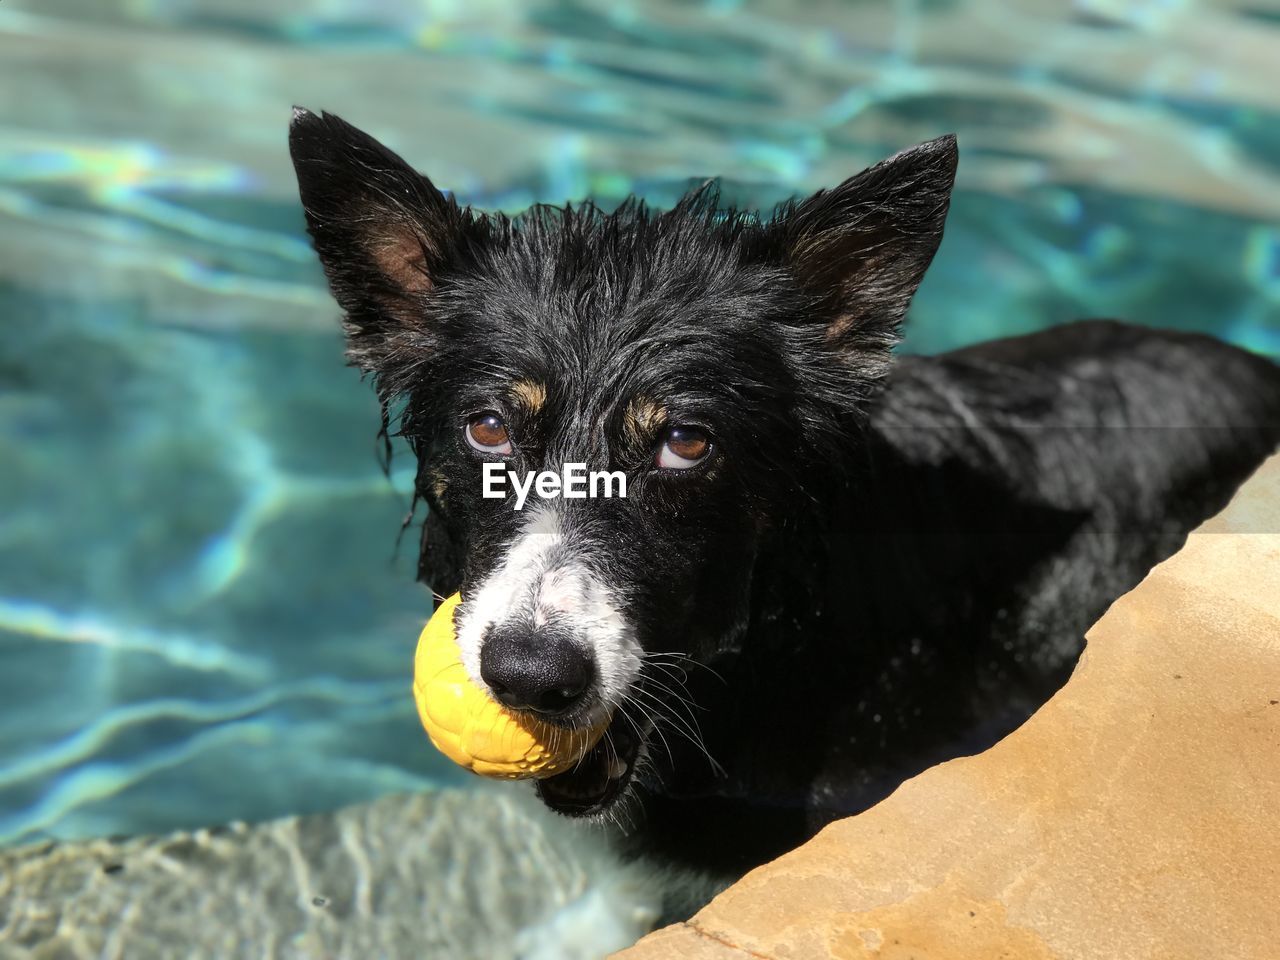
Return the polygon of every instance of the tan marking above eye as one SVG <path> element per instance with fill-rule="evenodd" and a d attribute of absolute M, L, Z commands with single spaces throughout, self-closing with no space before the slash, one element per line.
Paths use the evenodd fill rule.
<path fill-rule="evenodd" d="M 666 418 L 666 409 L 656 401 L 646 396 L 635 396 L 628 402 L 623 415 L 623 428 L 629 441 L 639 446 L 648 446 Z"/>
<path fill-rule="evenodd" d="M 517 381 L 510 387 L 510 393 L 513 399 L 531 413 L 539 413 L 546 402 L 547 392 L 545 385 L 539 382 L 525 379 Z"/>

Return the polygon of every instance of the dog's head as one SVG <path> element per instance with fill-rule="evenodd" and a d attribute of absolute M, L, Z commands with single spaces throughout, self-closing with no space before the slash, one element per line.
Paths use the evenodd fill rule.
<path fill-rule="evenodd" d="M 867 400 L 886 370 L 901 318 L 939 243 L 956 164 L 955 139 L 947 136 L 899 154 L 833 188 L 782 207 L 770 218 L 718 209 L 714 189 L 704 186 L 662 214 L 630 201 L 607 215 L 593 206 L 533 209 L 515 220 L 462 208 L 385 147 L 338 118 L 298 110 L 289 138 L 310 233 L 346 322 L 351 361 L 376 378 L 384 409 L 400 409 L 400 428 L 419 457 L 417 492 L 429 504 L 421 570 L 437 592 L 462 592 L 457 621 L 465 665 L 500 701 L 571 727 L 614 715 L 608 736 L 576 770 L 540 783 L 542 798 L 564 813 L 597 813 L 621 795 L 654 721 L 663 717 L 680 663 L 705 660 L 738 641 L 749 620 L 753 570 L 771 538 L 783 537 L 792 511 L 812 508 L 812 479 L 848 457 Z M 578 464 L 581 479 L 555 496 L 550 478 L 520 499 L 506 476 L 507 497 L 484 497 L 486 463 L 518 477 Z"/>

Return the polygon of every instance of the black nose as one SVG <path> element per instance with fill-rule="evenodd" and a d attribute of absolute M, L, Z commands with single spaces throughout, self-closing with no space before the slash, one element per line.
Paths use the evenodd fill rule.
<path fill-rule="evenodd" d="M 481 648 L 480 675 L 499 701 L 509 707 L 550 715 L 567 714 L 581 702 L 593 678 L 593 665 L 589 654 L 578 647 L 567 634 L 557 630 L 533 630 L 514 628 L 500 628 L 489 632 Z"/>

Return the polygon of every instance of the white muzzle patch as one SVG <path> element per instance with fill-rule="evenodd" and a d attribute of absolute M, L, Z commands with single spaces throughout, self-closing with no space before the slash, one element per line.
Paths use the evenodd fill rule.
<path fill-rule="evenodd" d="M 557 509 L 549 503 L 530 508 L 522 528 L 499 565 L 458 609 L 458 641 L 464 666 L 473 682 L 485 687 L 480 672 L 480 652 L 486 632 L 516 618 L 538 627 L 553 618 L 592 654 L 596 675 L 592 688 L 597 703 L 592 712 L 606 713 L 622 702 L 639 675 L 642 661 L 634 627 L 622 612 L 614 591 L 577 556 Z"/>

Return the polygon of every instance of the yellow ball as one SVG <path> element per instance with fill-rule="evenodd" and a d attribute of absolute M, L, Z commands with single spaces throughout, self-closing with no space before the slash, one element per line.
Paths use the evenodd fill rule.
<path fill-rule="evenodd" d="M 576 764 L 601 737 L 608 721 L 590 729 L 570 730 L 510 710 L 490 698 L 485 691 L 472 682 L 462 664 L 454 624 L 454 612 L 461 598 L 456 593 L 441 604 L 420 635 L 416 652 L 413 689 L 420 719 L 433 744 L 451 760 L 479 775 L 504 779 L 543 778 L 560 773 Z"/>

